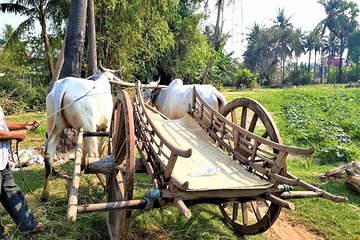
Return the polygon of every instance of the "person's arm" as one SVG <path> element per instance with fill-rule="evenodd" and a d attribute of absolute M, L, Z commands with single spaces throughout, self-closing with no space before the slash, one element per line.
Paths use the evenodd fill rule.
<path fill-rule="evenodd" d="M 40 122 L 33 120 L 34 121 L 20 122 L 13 122 L 7 121 L 7 126 L 8 124 L 9 131 L 18 130 L 35 130 L 40 124 Z"/>
<path fill-rule="evenodd" d="M 24 130 L 20 130 L 8 131 L 0 130 L 0 140 L 6 140 L 15 139 L 19 141 L 21 141 L 25 139 L 26 137 L 26 131 Z"/>

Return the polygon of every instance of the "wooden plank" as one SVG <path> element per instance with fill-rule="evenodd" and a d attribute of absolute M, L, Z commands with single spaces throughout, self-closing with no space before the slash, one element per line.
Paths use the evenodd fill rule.
<path fill-rule="evenodd" d="M 99 159 L 97 158 L 88 158 L 89 162 L 88 166 L 85 173 L 102 173 L 108 175 L 113 173 L 114 171 L 115 166 L 113 156 L 111 155 Z"/>

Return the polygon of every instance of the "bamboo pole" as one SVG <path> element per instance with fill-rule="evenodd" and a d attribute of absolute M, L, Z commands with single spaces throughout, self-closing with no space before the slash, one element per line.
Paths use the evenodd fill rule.
<path fill-rule="evenodd" d="M 81 129 L 80 127 L 77 142 L 75 155 L 74 170 L 70 187 L 70 190 L 68 204 L 67 219 L 73 224 L 76 220 L 77 209 L 78 199 L 78 193 L 80 181 L 81 163 L 82 153 L 83 131 L 82 127 Z"/>
<path fill-rule="evenodd" d="M 110 202 L 105 203 L 89 204 L 81 205 L 77 206 L 77 212 L 80 213 L 96 212 L 105 211 L 117 210 L 132 209 L 145 209 L 147 202 L 147 200 L 142 199 L 144 200 L 130 200 L 126 201 Z"/>

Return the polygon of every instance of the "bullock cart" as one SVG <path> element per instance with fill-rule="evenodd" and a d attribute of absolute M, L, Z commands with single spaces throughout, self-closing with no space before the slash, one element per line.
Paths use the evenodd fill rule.
<path fill-rule="evenodd" d="M 87 159 L 81 163 L 81 144 L 84 137 L 98 136 L 99 134 L 80 131 L 75 159 L 75 169 L 70 189 L 68 212 L 69 221 L 74 222 L 78 213 L 101 211 L 108 211 L 107 225 L 111 239 L 126 239 L 130 223 L 131 211 L 135 209 L 149 209 L 176 206 L 187 219 L 191 217 L 191 206 L 198 204 L 213 204 L 218 206 L 227 224 L 238 233 L 246 235 L 262 233 L 272 226 L 283 208 L 294 209 L 294 204 L 286 199 L 320 197 L 336 202 L 345 202 L 346 198 L 328 193 L 297 178 L 286 170 L 286 159 L 289 154 L 299 154 L 304 155 L 313 153 L 314 149 L 293 147 L 282 144 L 278 131 L 269 114 L 260 104 L 253 100 L 241 98 L 228 103 L 220 114 L 205 103 L 194 88 L 192 102 L 185 117 L 178 120 L 170 120 L 143 101 L 142 85 L 138 83 L 131 95 L 126 90 L 120 90 L 115 100 L 110 133 L 108 156 L 98 159 Z M 81 169 L 86 173 L 102 173 L 107 175 L 106 202 L 78 205 L 79 180 Z M 146 172 L 152 181 L 152 186 L 142 199 L 134 199 L 135 172 Z"/>

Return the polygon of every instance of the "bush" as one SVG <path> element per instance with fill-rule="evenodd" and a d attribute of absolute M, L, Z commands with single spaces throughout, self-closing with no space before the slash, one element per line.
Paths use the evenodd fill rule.
<path fill-rule="evenodd" d="M 6 115 L 7 114 L 13 114 L 24 111 L 41 111 L 45 109 L 45 99 L 47 92 L 47 88 L 42 86 L 38 86 L 34 87 L 29 83 L 24 80 L 15 80 L 11 78 L 5 78 L 0 79 L 0 91 L 1 105 Z"/>
<path fill-rule="evenodd" d="M 285 79 L 286 84 L 303 85 L 310 84 L 312 80 L 310 76 L 309 76 L 307 72 L 307 68 L 305 65 L 301 64 L 298 69 L 296 69 L 290 72 L 289 76 Z"/>
<path fill-rule="evenodd" d="M 254 88 L 256 84 L 257 76 L 257 75 L 253 73 L 248 69 L 244 68 L 236 72 L 234 77 L 235 77 L 234 83 L 236 88 L 244 88 L 242 87 L 250 88 Z"/>
<path fill-rule="evenodd" d="M 325 164 L 339 162 L 351 162 L 354 158 L 354 154 L 350 149 L 343 147 L 339 146 L 336 146 L 332 147 L 322 148 L 318 156 L 320 157 L 321 162 Z"/>
<path fill-rule="evenodd" d="M 357 82 L 360 78 L 360 69 L 356 68 L 355 64 L 350 64 L 350 66 L 349 66 L 344 74 L 345 76 L 345 82 Z"/>

